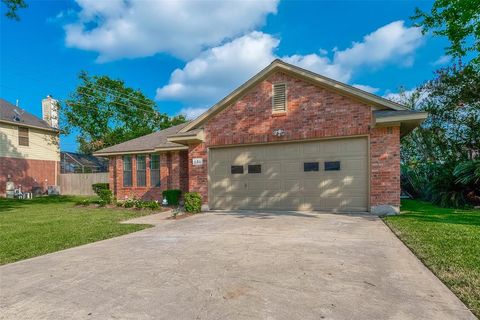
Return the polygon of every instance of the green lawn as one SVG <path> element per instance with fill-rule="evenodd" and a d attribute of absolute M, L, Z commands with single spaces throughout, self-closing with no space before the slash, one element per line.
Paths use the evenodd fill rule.
<path fill-rule="evenodd" d="M 480 318 L 480 210 L 468 210 L 441 208 L 426 202 L 407 200 L 402 202 L 401 210 L 402 214 L 397 216 L 390 216 L 383 218 L 386 223 L 397 235 L 436 276 L 440 279 L 469 307 L 476 316 Z"/>
<path fill-rule="evenodd" d="M 133 232 L 147 228 L 149 225 L 120 224 L 119 221 L 153 213 L 149 210 L 131 210 L 79 207 L 75 206 L 75 202 L 83 198 L 75 197 L 62 196 L 58 197 L 43 197 L 30 200 L 20 200 L 0 199 L 0 265 L 84 244 Z"/>

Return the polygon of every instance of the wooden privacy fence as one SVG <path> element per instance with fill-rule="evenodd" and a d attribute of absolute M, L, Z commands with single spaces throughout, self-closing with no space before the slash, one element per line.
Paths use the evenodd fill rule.
<path fill-rule="evenodd" d="M 78 173 L 60 174 L 59 184 L 61 194 L 66 195 L 95 195 L 92 189 L 92 184 L 99 183 L 109 183 L 109 172 L 103 172 L 101 173 Z"/>

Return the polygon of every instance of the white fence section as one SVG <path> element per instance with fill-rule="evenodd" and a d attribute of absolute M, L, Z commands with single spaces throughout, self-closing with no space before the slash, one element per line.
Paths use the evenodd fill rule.
<path fill-rule="evenodd" d="M 103 172 L 101 173 L 78 173 L 60 174 L 59 179 L 60 190 L 61 194 L 66 195 L 95 195 L 92 189 L 92 184 L 99 183 L 109 183 L 109 172 Z"/>

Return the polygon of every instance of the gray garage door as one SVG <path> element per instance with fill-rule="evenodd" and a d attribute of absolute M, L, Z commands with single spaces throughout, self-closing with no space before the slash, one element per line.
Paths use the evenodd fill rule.
<path fill-rule="evenodd" d="M 212 209 L 254 209 L 346 211 L 367 211 L 368 201 L 368 160 L 367 137 L 295 143 L 267 144 L 252 146 L 217 148 L 211 148 L 209 156 L 209 204 Z"/>

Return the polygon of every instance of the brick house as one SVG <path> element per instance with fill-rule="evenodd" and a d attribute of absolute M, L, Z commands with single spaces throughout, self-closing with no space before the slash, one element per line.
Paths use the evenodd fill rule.
<path fill-rule="evenodd" d="M 426 118 L 426 113 L 408 110 L 403 106 L 372 94 L 286 63 L 276 59 L 271 64 L 193 121 L 119 144 L 96 152 L 100 156 L 108 156 L 110 160 L 110 184 L 117 198 L 131 197 L 161 199 L 161 190 L 176 188 L 200 193 L 205 207 L 217 209 L 323 210 L 339 212 L 366 211 L 374 213 L 398 213 L 400 198 L 400 138 L 410 132 Z"/>
<path fill-rule="evenodd" d="M 45 192 L 48 185 L 58 185 L 58 179 L 60 155 L 58 142 L 59 132 L 56 114 L 57 110 L 56 100 L 49 96 L 42 100 L 42 106 L 43 120 L 0 98 L 0 196 L 5 196 L 7 179 L 10 179 L 16 187 L 21 186 L 23 192 Z"/>

